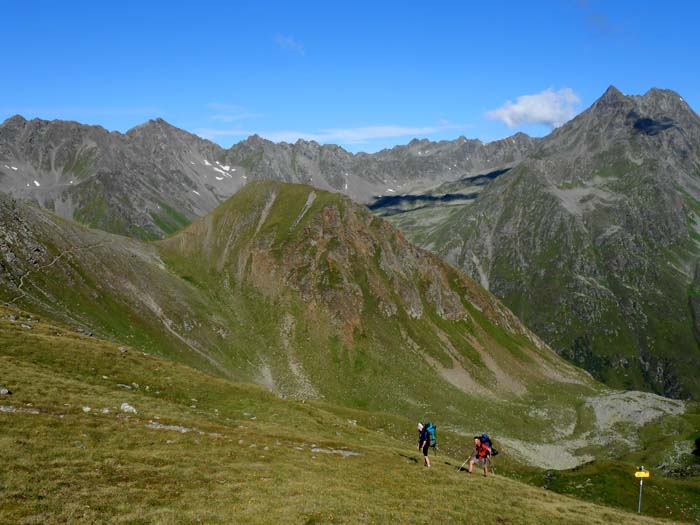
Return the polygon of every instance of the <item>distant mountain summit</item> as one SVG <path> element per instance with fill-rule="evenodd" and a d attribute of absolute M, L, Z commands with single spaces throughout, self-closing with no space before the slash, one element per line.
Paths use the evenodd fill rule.
<path fill-rule="evenodd" d="M 642 388 L 677 397 L 700 397 L 700 308 L 700 119 L 677 92 L 653 89 L 642 96 L 626 96 L 612 86 L 591 107 L 543 139 L 525 159 L 483 189 L 479 197 L 443 216 L 437 225 L 424 218 L 413 222 L 408 235 L 467 271 L 500 298 L 556 350 L 613 385 L 628 388 Z"/>
<path fill-rule="evenodd" d="M 557 129 L 543 140 L 539 155 L 577 156 L 577 151 L 571 151 L 572 147 L 586 147 L 580 154 L 587 155 L 601 149 L 609 149 L 615 143 L 643 142 L 647 147 L 662 147 L 661 153 L 681 154 L 697 142 L 697 116 L 680 95 L 670 90 L 652 89 L 642 96 L 625 96 L 616 88 L 611 86 L 590 108 L 565 125 Z M 666 133 L 665 137 L 671 142 L 666 143 L 650 139 L 645 141 L 645 137 L 655 137 L 666 131 L 674 129 L 680 133 Z"/>
<path fill-rule="evenodd" d="M 22 200 L 32 201 L 61 215 L 77 219 L 93 227 L 143 238 L 155 238 L 179 229 L 215 206 L 241 184 L 231 173 L 216 179 L 214 160 L 221 151 L 219 146 L 178 129 L 159 119 L 139 126 L 124 134 L 108 131 L 101 127 L 62 121 L 26 120 L 17 115 L 0 125 L 0 190 Z"/>
<path fill-rule="evenodd" d="M 496 164 L 500 165 L 520 159 L 538 141 L 522 134 L 489 144 L 463 138 L 435 143 L 425 140 L 414 140 L 410 144 L 372 154 L 352 154 L 337 146 L 299 140 L 294 144 L 274 143 L 254 135 L 226 150 L 213 143 L 179 129 L 160 119 L 152 120 L 125 133 L 109 132 L 98 126 L 85 126 L 74 122 L 34 120 L 30 122 L 17 115 L 0 124 L 0 190 L 21 200 L 34 202 L 63 216 L 74 218 L 95 228 L 142 238 L 159 238 L 178 230 L 207 213 L 251 180 L 271 180 L 309 184 L 319 188 L 343 193 L 360 202 L 369 202 L 376 197 L 420 189 L 440 181 L 451 180 Z"/>

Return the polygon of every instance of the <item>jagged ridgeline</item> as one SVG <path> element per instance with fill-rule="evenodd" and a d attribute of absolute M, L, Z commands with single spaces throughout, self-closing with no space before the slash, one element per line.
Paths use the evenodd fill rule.
<path fill-rule="evenodd" d="M 512 410 L 504 411 L 501 403 L 525 406 L 531 398 L 563 407 L 569 400 L 563 392 L 575 397 L 599 389 L 581 372 L 566 363 L 529 332 L 507 308 L 472 280 L 433 255 L 409 244 L 395 228 L 345 197 L 299 185 L 251 183 L 209 215 L 169 239 L 152 244 L 87 229 L 36 208 L 2 200 L 2 300 L 27 310 L 45 313 L 100 336 L 121 341 L 236 380 L 260 383 L 280 395 L 322 399 L 356 407 L 419 415 L 429 410 L 470 425 L 489 419 L 490 426 L 511 427 Z M 490 400 L 473 414 L 473 400 Z M 509 430 L 526 435 L 526 425 Z M 535 426 L 549 423 L 530 418 Z"/>
<path fill-rule="evenodd" d="M 20 200 L 33 202 L 62 216 L 74 219 L 95 228 L 145 239 L 157 238 L 180 229 L 212 209 L 241 185 L 241 180 L 212 162 L 223 150 L 217 145 L 169 125 L 161 119 L 150 121 L 125 133 L 110 132 L 99 126 L 90 126 L 64 121 L 26 120 L 18 115 L 0 124 L 0 189 Z"/>
<path fill-rule="evenodd" d="M 410 239 L 439 254 L 480 281 L 553 348 L 609 384 L 621 388 L 650 390 L 672 397 L 700 397 L 699 297 L 700 223 L 700 119 L 676 92 L 653 89 L 643 96 L 626 96 L 612 87 L 586 111 L 546 137 L 525 158 L 487 185 L 477 198 L 463 205 L 404 214 L 392 217 Z"/>
<path fill-rule="evenodd" d="M 523 134 L 488 144 L 462 137 L 452 141 L 435 142 L 419 140 L 374 154 L 353 154 L 337 146 L 300 140 L 293 144 L 276 144 L 254 135 L 226 150 L 215 144 L 179 129 L 160 119 L 152 120 L 125 133 L 109 132 L 101 127 L 63 121 L 28 120 L 16 115 L 0 125 L 0 189 L 18 199 L 31 202 L 95 228 L 143 239 L 154 239 L 169 235 L 209 212 L 249 181 L 268 180 L 302 183 L 345 194 L 359 202 L 371 202 L 378 196 L 388 196 L 488 169 L 492 166 L 519 160 L 538 141 Z"/>

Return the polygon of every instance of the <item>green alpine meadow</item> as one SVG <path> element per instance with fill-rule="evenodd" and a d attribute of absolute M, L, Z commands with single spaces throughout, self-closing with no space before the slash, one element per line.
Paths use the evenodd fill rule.
<path fill-rule="evenodd" d="M 457 471 L 460 461 L 440 452 L 432 469 L 419 470 L 417 451 L 413 448 L 413 422 L 405 418 L 341 407 L 317 401 L 303 402 L 280 398 L 265 389 L 206 374 L 191 367 L 82 334 L 41 317 L 3 308 L 0 316 L 3 376 L 12 378 L 14 390 L 11 402 L 2 400 L 0 454 L 4 465 L 0 478 L 3 523 L 341 523 L 469 521 L 472 516 L 493 523 L 665 523 L 527 485 L 500 474 L 482 480 Z M 697 493 L 678 491 L 680 514 L 669 514 L 664 507 L 666 495 L 676 493 L 673 483 L 662 483 L 649 491 L 656 515 L 691 519 Z M 636 487 L 629 485 L 617 501 L 633 506 Z"/>

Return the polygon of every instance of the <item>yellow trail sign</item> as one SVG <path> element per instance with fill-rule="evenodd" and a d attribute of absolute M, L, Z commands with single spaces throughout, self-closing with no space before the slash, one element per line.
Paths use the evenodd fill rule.
<path fill-rule="evenodd" d="M 635 473 L 635 477 L 638 478 L 646 478 L 650 477 L 650 471 L 638 471 L 636 472 Z"/>

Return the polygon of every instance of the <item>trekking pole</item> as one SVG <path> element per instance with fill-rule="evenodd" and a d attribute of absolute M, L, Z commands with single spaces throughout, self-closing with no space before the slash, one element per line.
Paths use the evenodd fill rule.
<path fill-rule="evenodd" d="M 463 466 L 471 459 L 471 454 L 462 464 L 457 470 L 458 472 L 462 470 Z"/>

